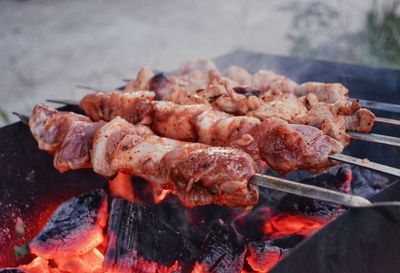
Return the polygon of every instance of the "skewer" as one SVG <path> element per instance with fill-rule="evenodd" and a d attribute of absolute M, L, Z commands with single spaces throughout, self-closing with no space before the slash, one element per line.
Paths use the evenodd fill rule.
<path fill-rule="evenodd" d="M 367 168 L 373 170 L 400 177 L 400 169 L 399 169 L 381 164 L 370 161 L 367 159 L 362 159 L 346 155 L 340 154 L 334 154 L 329 156 L 329 158 L 334 160 L 351 164 Z"/>
<path fill-rule="evenodd" d="M 29 125 L 29 116 L 21 114 L 16 112 L 11 112 L 15 115 L 20 119 L 20 121 L 26 125 Z"/>
<path fill-rule="evenodd" d="M 369 133 L 348 132 L 348 133 L 353 140 L 365 141 L 369 142 L 378 143 L 400 147 L 400 138 L 396 137 L 370 133 Z"/>
<path fill-rule="evenodd" d="M 358 100 L 360 103 L 362 107 L 371 109 L 375 110 L 379 110 L 391 112 L 400 113 L 400 105 L 396 104 L 386 103 L 373 101 L 369 100 L 357 99 L 352 98 L 351 100 Z"/>
<path fill-rule="evenodd" d="M 365 141 L 368 142 L 377 143 L 395 146 L 400 148 L 400 138 L 389 136 L 369 133 L 369 134 L 353 132 L 348 132 L 348 133 L 353 140 Z M 73 100 L 66 100 L 48 99 L 47 102 L 63 104 L 74 106 L 79 106 L 79 101 Z M 91 89 L 89 90 L 93 90 L 95 89 Z M 399 123 L 400 125 L 400 121 L 398 121 Z"/>
<path fill-rule="evenodd" d="M 387 124 L 391 125 L 400 126 L 400 121 L 398 120 L 387 118 L 379 117 L 375 117 L 375 122 L 380 123 Z"/>
<path fill-rule="evenodd" d="M 77 85 L 76 88 L 88 90 L 98 92 L 109 92 L 112 90 L 104 90 L 88 86 L 82 85 Z"/>
<path fill-rule="evenodd" d="M 372 203 L 366 199 L 360 196 L 348 194 L 341 193 L 336 191 L 292 181 L 276 177 L 261 174 L 257 174 L 252 177 L 251 182 L 252 183 L 258 186 L 272 189 L 301 196 L 319 200 L 333 203 L 343 205 L 347 207 L 359 207 L 372 206 Z"/>
<path fill-rule="evenodd" d="M 250 183 L 258 186 L 276 190 L 318 200 L 333 203 L 344 206 L 349 207 L 369 207 L 374 205 L 371 202 L 364 198 L 360 196 L 338 192 L 332 190 L 310 185 L 308 185 L 288 180 L 267 175 L 256 174 L 251 178 Z M 29 116 L 24 115 L 19 113 L 13 112 L 16 116 L 17 115 L 24 124 L 28 124 Z"/>

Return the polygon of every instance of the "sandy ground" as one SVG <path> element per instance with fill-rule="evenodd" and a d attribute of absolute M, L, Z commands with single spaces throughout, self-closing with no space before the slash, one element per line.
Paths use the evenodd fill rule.
<path fill-rule="evenodd" d="M 16 120 L 10 113 L 14 111 L 29 113 L 34 104 L 44 102 L 46 98 L 79 98 L 88 91 L 76 89 L 77 83 L 106 89 L 121 85 L 121 79 L 134 77 L 139 68 L 144 65 L 163 70 L 174 70 L 184 60 L 201 57 L 210 58 L 227 53 L 239 48 L 282 55 L 290 55 L 291 44 L 287 37 L 293 18 L 293 12 L 289 12 L 281 7 L 293 5 L 297 1 L 266 1 L 262 0 L 242 1 L 223 0 L 215 1 L 157 1 L 57 0 L 43 0 L 21 1 L 1 0 L 0 8 L 0 107 L 12 121 Z M 332 1 L 345 18 L 348 32 L 356 31 L 362 23 L 362 18 L 371 2 L 362 0 L 349 3 L 345 1 Z M 311 1 L 300 1 L 304 5 Z M 0 120 L 0 127 L 4 122 Z"/>

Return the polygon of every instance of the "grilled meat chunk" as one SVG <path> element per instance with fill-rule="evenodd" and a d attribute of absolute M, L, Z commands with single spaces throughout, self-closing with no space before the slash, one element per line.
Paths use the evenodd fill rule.
<path fill-rule="evenodd" d="M 135 124 L 149 124 L 151 121 L 152 106 L 148 103 L 153 100 L 155 96 L 155 93 L 150 91 L 138 91 L 136 92 L 125 93 L 122 97 L 120 92 L 114 92 L 106 94 L 101 92 L 93 93 L 85 96 L 80 103 L 80 107 L 85 110 L 85 113 L 95 121 L 102 120 L 110 120 L 118 116 L 122 117 L 126 120 Z"/>
<path fill-rule="evenodd" d="M 329 137 L 316 128 L 304 125 L 290 124 L 284 121 L 274 118 L 272 118 L 264 121 L 254 128 L 252 134 L 258 146 L 261 156 L 271 167 L 280 173 L 284 174 L 297 169 L 306 169 L 312 172 L 320 172 L 333 164 L 328 158 L 329 155 L 342 151 L 343 146 L 337 141 Z"/>
<path fill-rule="evenodd" d="M 44 150 L 54 155 L 54 164 L 55 168 L 62 172 L 72 169 L 89 168 L 91 167 L 90 157 L 89 152 L 91 148 L 94 134 L 99 128 L 105 124 L 105 121 L 91 122 L 90 119 L 84 116 L 72 113 L 65 113 L 59 112 L 44 105 L 38 105 L 34 107 L 29 123 L 30 130 L 37 141 L 39 145 L 39 149 Z"/>

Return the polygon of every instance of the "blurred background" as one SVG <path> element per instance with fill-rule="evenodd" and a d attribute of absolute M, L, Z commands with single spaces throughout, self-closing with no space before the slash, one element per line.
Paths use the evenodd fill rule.
<path fill-rule="evenodd" d="M 16 120 L 10 112 L 15 111 L 29 114 L 34 104 L 43 102 L 48 98 L 78 99 L 88 91 L 76 89 L 79 84 L 106 89 L 121 86 L 123 78 L 133 78 L 142 65 L 159 70 L 170 71 L 176 69 L 182 61 L 195 58 L 212 58 L 239 49 L 289 56 L 357 63 L 371 66 L 400 67 L 400 18 L 399 11 L 400 1 L 388 0 L 335 0 L 327 1 L 263 0 L 241 1 L 228 0 L 208 1 L 203 0 L 137 1 L 122 0 L 118 1 L 96 0 L 0 0 L 0 127 Z"/>

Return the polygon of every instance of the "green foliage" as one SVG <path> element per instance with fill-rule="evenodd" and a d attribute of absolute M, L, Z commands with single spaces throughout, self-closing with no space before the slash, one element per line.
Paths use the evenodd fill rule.
<path fill-rule="evenodd" d="M 366 23 L 367 40 L 369 47 L 370 53 L 378 59 L 381 64 L 400 66 L 400 16 L 397 15 L 395 10 L 387 10 L 382 14 L 382 18 L 379 18 L 378 13 L 374 11 L 368 12 Z"/>
<path fill-rule="evenodd" d="M 10 122 L 10 120 L 7 114 L 1 109 L 0 110 L 0 120 L 2 120 L 5 124 L 9 124 Z"/>
<path fill-rule="evenodd" d="M 352 62 L 360 63 L 370 65 L 400 67 L 400 16 L 398 11 L 400 4 L 399 0 L 373 1 L 370 9 L 366 14 L 364 27 L 360 32 L 354 33 L 347 33 L 346 19 L 337 11 L 335 7 L 328 2 L 320 1 L 312 1 L 305 4 L 294 3 L 284 8 L 284 11 L 288 11 L 293 13 L 293 18 L 288 37 L 292 43 L 291 54 L 297 56 L 318 59 L 328 59 L 337 61 Z"/>

